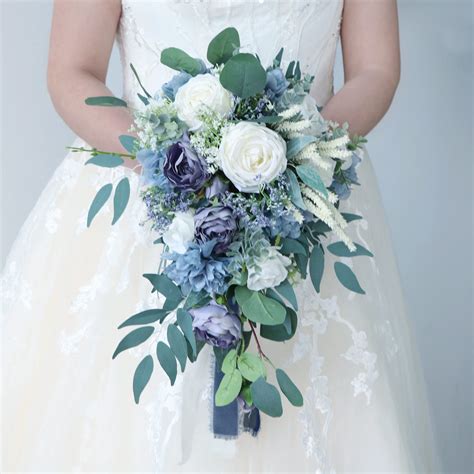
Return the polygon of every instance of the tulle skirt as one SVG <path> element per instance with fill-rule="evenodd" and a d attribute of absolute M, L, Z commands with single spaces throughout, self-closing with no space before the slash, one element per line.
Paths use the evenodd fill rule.
<path fill-rule="evenodd" d="M 161 247 L 153 244 L 153 237 L 145 224 L 139 192 L 139 176 L 127 169 L 108 170 L 85 165 L 87 154 L 69 154 L 56 171 L 24 225 L 10 253 L 2 277 L 2 472 L 303 472 L 322 473 L 345 472 L 435 472 L 437 468 L 435 450 L 422 379 L 403 302 L 398 273 L 375 179 L 368 156 L 359 167 L 361 185 L 342 209 L 365 217 L 350 224 L 352 238 L 372 251 L 376 258 L 357 257 L 344 262 L 352 266 L 367 295 L 352 294 L 341 286 L 334 275 L 333 260 L 328 255 L 321 293 L 317 295 L 308 281 L 297 286 L 300 308 L 297 335 L 285 344 L 263 340 L 264 349 L 277 366 L 284 368 L 304 394 L 304 406 L 296 409 L 284 400 L 284 417 L 273 418 L 263 415 L 260 433 L 255 438 L 244 432 L 237 440 L 215 439 L 209 427 L 212 390 L 212 352 L 206 346 L 195 364 L 188 365 L 173 387 L 155 359 L 155 371 L 137 406 L 132 397 L 132 379 L 135 368 L 146 352 L 154 355 L 157 340 L 164 338 L 166 331 L 159 326 L 145 346 L 133 349 L 112 360 L 112 352 L 127 330 L 116 328 L 128 315 L 162 304 L 141 274 L 157 271 Z M 98 189 L 107 182 L 119 180 L 125 173 L 131 177 L 132 200 L 122 219 L 112 228 L 112 209 L 106 205 L 88 230 L 86 226 L 87 208 Z"/>

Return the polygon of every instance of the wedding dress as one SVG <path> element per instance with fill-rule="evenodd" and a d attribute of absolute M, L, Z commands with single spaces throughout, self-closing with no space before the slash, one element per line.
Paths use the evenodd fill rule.
<path fill-rule="evenodd" d="M 119 340 L 125 335 L 116 328 L 126 317 L 148 307 L 156 307 L 157 301 L 142 273 L 157 271 L 160 250 L 142 221 L 142 205 L 138 194 L 139 176 L 126 169 L 101 169 L 85 165 L 87 154 L 68 154 L 53 176 L 24 225 L 6 263 L 2 281 L 2 390 L 2 472 L 304 472 L 321 473 L 372 472 L 432 472 L 436 470 L 433 442 L 422 379 L 418 371 L 395 262 L 374 174 L 367 155 L 359 169 L 360 185 L 343 210 L 363 215 L 365 219 L 352 223 L 353 237 L 374 253 L 375 259 L 357 258 L 349 260 L 367 295 L 351 294 L 336 281 L 329 256 L 321 293 L 316 295 L 310 282 L 299 285 L 299 327 L 294 339 L 284 344 L 264 340 L 265 352 L 290 374 L 304 394 L 305 404 L 300 409 L 285 403 L 283 419 L 263 415 L 261 430 L 256 438 L 244 433 L 236 440 L 215 439 L 209 428 L 212 352 L 206 347 L 195 364 L 188 366 L 172 388 L 164 371 L 156 370 L 138 405 L 132 399 L 132 378 L 135 367 L 154 343 L 123 353 L 113 362 L 111 356 Z M 343 5 L 343 0 L 278 0 L 145 1 L 125 0 L 117 38 L 123 63 L 124 98 L 135 107 L 138 87 L 128 65 L 133 63 L 148 90 L 157 90 L 174 72 L 160 64 L 160 51 L 167 46 L 181 47 L 194 57 L 205 57 L 208 41 L 226 26 L 237 27 L 245 50 L 258 52 L 263 64 L 269 64 L 283 45 L 286 59 L 300 58 L 304 70 L 316 76 L 312 93 L 321 106 L 331 98 L 333 68 Z M 100 213 L 89 230 L 86 226 L 86 211 L 97 190 L 111 179 L 115 181 L 128 174 L 132 184 L 132 202 L 120 222 L 112 228 L 110 207 Z M 75 146 L 85 145 L 79 138 Z"/>

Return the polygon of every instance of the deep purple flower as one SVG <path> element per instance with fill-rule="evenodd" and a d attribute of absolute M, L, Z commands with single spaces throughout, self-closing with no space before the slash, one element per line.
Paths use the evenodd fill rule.
<path fill-rule="evenodd" d="M 212 207 L 198 209 L 194 217 L 195 223 L 195 236 L 197 241 L 203 243 L 213 240 L 217 243 L 214 249 L 215 253 L 222 253 L 226 251 L 235 233 L 237 227 L 235 218 L 232 211 L 229 207 L 219 205 Z"/>
<path fill-rule="evenodd" d="M 228 184 L 225 183 L 219 176 L 215 176 L 212 180 L 210 186 L 206 188 L 205 194 L 207 199 L 211 199 L 213 197 L 218 196 L 224 193 L 228 190 Z"/>
<path fill-rule="evenodd" d="M 192 147 L 187 134 L 184 134 L 180 141 L 170 146 L 167 151 L 163 169 L 164 174 L 174 187 L 182 191 L 197 191 L 202 188 L 208 178 L 207 165 L 204 159 L 198 155 Z"/>
<path fill-rule="evenodd" d="M 231 312 L 224 306 L 212 301 L 210 304 L 199 308 L 188 310 L 193 318 L 193 328 L 197 338 L 208 343 L 213 346 L 225 349 L 234 347 L 241 338 L 241 322 L 237 315 Z"/>

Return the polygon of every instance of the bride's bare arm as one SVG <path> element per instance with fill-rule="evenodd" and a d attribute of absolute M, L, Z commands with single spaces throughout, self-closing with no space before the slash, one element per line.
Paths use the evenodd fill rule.
<path fill-rule="evenodd" d="M 84 102 L 85 98 L 92 96 L 108 96 L 113 95 L 105 85 L 109 60 L 121 11 L 121 0 L 86 1 L 82 0 L 55 0 L 50 45 L 48 72 L 48 88 L 54 104 L 58 112 L 71 129 L 93 147 L 108 151 L 125 152 L 118 139 L 119 135 L 127 133 L 131 123 L 131 115 L 125 108 L 117 107 L 112 108 L 87 106 Z"/>
<path fill-rule="evenodd" d="M 396 0 L 345 0 L 341 30 L 345 83 L 343 87 L 328 103 L 322 112 L 324 117 L 341 123 L 348 122 L 352 133 L 364 135 L 371 131 L 385 114 L 390 105 L 399 82 L 400 74 L 400 62 L 398 20 Z"/>

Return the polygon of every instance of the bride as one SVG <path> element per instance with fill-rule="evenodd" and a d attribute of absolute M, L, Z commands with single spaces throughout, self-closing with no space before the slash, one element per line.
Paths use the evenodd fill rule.
<path fill-rule="evenodd" d="M 286 416 L 279 419 L 264 417 L 256 439 L 244 433 L 236 440 L 214 439 L 208 425 L 210 352 L 203 351 L 197 362 L 170 387 L 165 372 L 155 373 L 138 406 L 131 395 L 131 376 L 142 354 L 138 348 L 113 361 L 111 356 L 121 335 L 115 328 L 127 315 L 157 304 L 141 274 L 155 271 L 160 250 L 140 225 L 139 171 L 131 161 L 113 171 L 117 179 L 127 174 L 132 184 L 132 204 L 117 226 L 110 227 L 110 212 L 102 212 L 86 231 L 86 209 L 98 189 L 110 178 L 110 171 L 84 166 L 87 153 L 70 153 L 59 166 L 24 225 L 9 256 L 2 278 L 2 343 L 3 373 L 2 472 L 310 472 L 314 473 L 355 472 L 435 472 L 434 446 L 423 386 L 404 309 L 400 285 L 375 178 L 367 155 L 359 169 L 361 186 L 344 209 L 365 216 L 353 226 L 358 240 L 373 251 L 375 259 L 354 261 L 355 271 L 364 283 L 367 296 L 349 294 L 328 274 L 319 295 L 305 282 L 298 289 L 300 303 L 300 327 L 294 340 L 267 349 L 278 363 L 289 368 L 304 391 L 304 407 L 285 407 Z M 399 54 L 396 0 L 361 1 L 353 0 L 55 0 L 48 73 L 50 94 L 58 112 L 79 137 L 74 145 L 123 152 L 118 137 L 129 130 L 132 118 L 125 108 L 86 107 L 85 97 L 111 95 L 105 84 L 110 54 L 116 35 L 122 57 L 125 99 L 135 107 L 138 86 L 128 66 L 132 61 L 148 90 L 157 90 L 173 74 L 159 62 L 161 49 L 170 46 L 181 47 L 193 56 L 203 57 L 209 40 L 228 25 L 237 27 L 247 49 L 258 53 L 263 63 L 269 64 L 282 45 L 288 57 L 300 58 L 304 70 L 316 76 L 312 92 L 326 119 L 349 123 L 351 133 L 366 135 L 388 110 L 399 80 Z M 345 80 L 343 88 L 334 96 L 332 83 L 334 59 L 339 36 L 342 40 Z"/>

